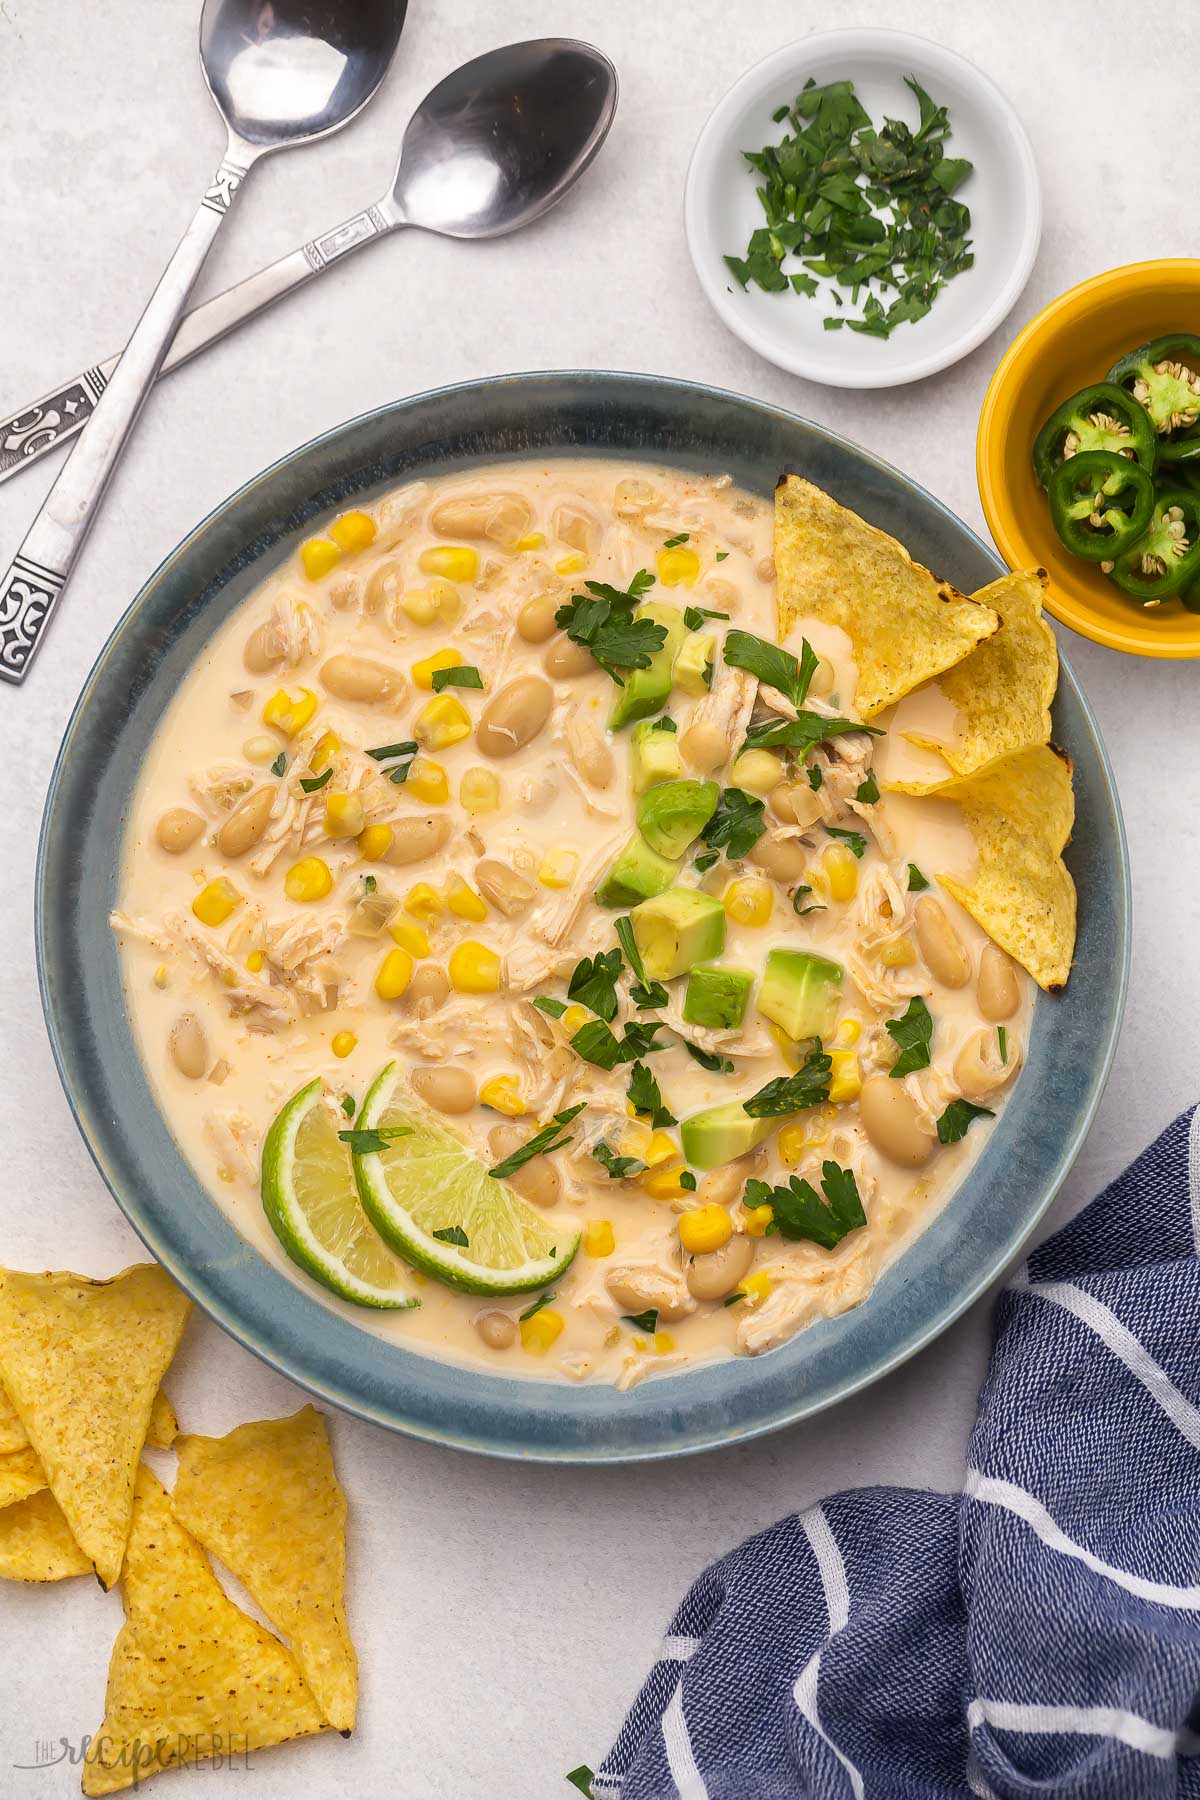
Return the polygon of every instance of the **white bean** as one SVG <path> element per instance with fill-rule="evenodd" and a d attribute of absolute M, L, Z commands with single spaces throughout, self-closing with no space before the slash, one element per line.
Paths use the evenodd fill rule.
<path fill-rule="evenodd" d="M 538 676 L 526 675 L 509 682 L 493 696 L 481 714 L 476 727 L 476 742 L 481 752 L 494 758 L 507 758 L 536 739 L 548 722 L 554 703 L 553 691 L 548 683 Z"/>
<path fill-rule="evenodd" d="M 916 1102 L 902 1082 L 882 1073 L 870 1075 L 863 1084 L 859 1100 L 861 1122 L 868 1137 L 881 1153 L 901 1166 L 915 1168 L 923 1165 L 932 1153 L 938 1140 L 922 1126 Z"/>
<path fill-rule="evenodd" d="M 465 1069 L 451 1065 L 422 1067 L 413 1071 L 410 1080 L 413 1090 L 426 1104 L 443 1113 L 455 1115 L 467 1113 L 476 1103 L 476 1087 L 474 1079 Z"/>
<path fill-rule="evenodd" d="M 172 1058 L 179 1071 L 188 1079 L 199 1080 L 204 1076 L 209 1063 L 209 1053 L 205 1031 L 199 1019 L 192 1013 L 184 1013 L 176 1020 L 169 1037 L 169 1046 Z"/>

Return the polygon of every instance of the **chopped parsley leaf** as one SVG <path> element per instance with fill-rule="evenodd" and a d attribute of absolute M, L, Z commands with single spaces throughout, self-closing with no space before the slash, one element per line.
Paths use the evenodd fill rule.
<path fill-rule="evenodd" d="M 723 849 L 728 860 L 737 861 L 745 858 L 766 829 L 763 799 L 731 786 L 722 791 L 716 810 L 700 835 L 711 851 Z"/>
<path fill-rule="evenodd" d="M 581 1765 L 566 1774 L 565 1780 L 585 1796 L 585 1800 L 593 1800 L 592 1781 L 595 1773 L 588 1765 Z"/>
<path fill-rule="evenodd" d="M 655 578 L 643 569 L 634 575 L 627 590 L 591 580 L 584 583 L 588 595 L 576 594 L 555 613 L 556 622 L 571 640 L 589 649 L 595 661 L 620 686 L 625 685 L 619 670 L 649 667 L 653 654 L 662 648 L 667 636 L 667 628 L 649 619 L 634 617 L 634 609 Z"/>
<path fill-rule="evenodd" d="M 370 895 L 376 892 L 377 888 L 377 879 L 372 875 L 367 875 L 363 877 L 365 895 Z"/>
<path fill-rule="evenodd" d="M 280 778 L 284 775 L 287 765 L 287 759 L 286 752 L 281 752 L 270 765 L 272 774 Z"/>
<path fill-rule="evenodd" d="M 687 1052 L 702 1068 L 711 1073 L 732 1073 L 736 1065 L 732 1058 L 707 1051 L 681 1037 L 680 1041 Z"/>
<path fill-rule="evenodd" d="M 616 1155 L 605 1141 L 601 1140 L 592 1148 L 592 1155 L 605 1169 L 610 1180 L 623 1180 L 643 1172 L 646 1166 L 644 1162 L 634 1157 Z"/>
<path fill-rule="evenodd" d="M 615 930 L 629 966 L 636 979 L 630 990 L 630 997 L 638 1010 L 653 1010 L 666 1006 L 669 998 L 667 990 L 661 982 L 649 982 L 628 915 L 623 915 L 615 921 Z"/>
<path fill-rule="evenodd" d="M 535 999 L 533 1003 L 536 1008 L 552 1018 L 561 1019 L 568 1009 L 566 1003 L 546 995 Z"/>
<path fill-rule="evenodd" d="M 867 839 L 863 834 L 853 830 L 839 828 L 827 825 L 825 829 L 828 835 L 833 838 L 844 842 L 855 858 L 860 859 L 864 856 L 867 846 Z"/>
<path fill-rule="evenodd" d="M 729 613 L 689 606 L 684 610 L 684 621 L 689 631 L 695 631 L 699 629 L 705 620 L 712 619 L 726 620 L 730 617 Z"/>
<path fill-rule="evenodd" d="M 897 1045 L 901 1053 L 889 1072 L 891 1079 L 900 1079 L 907 1074 L 929 1066 L 931 1059 L 931 1044 L 934 1022 L 925 1001 L 919 996 L 911 999 L 905 1012 L 899 1019 L 886 1021 L 886 1029 Z"/>
<path fill-rule="evenodd" d="M 1008 1052 L 1007 1029 L 1004 1025 L 998 1025 L 997 1030 L 997 1036 L 998 1048 L 1001 1064 L 1006 1067 L 1008 1060 Z"/>
<path fill-rule="evenodd" d="M 655 1334 L 658 1318 L 658 1309 L 648 1309 L 638 1315 L 622 1315 L 622 1321 L 630 1325 L 637 1331 L 651 1335 Z"/>
<path fill-rule="evenodd" d="M 937 1134 L 940 1143 L 944 1145 L 955 1143 L 965 1136 L 970 1125 L 976 1118 L 996 1116 L 993 1110 L 973 1103 L 962 1097 L 951 1102 L 937 1121 Z"/>
<path fill-rule="evenodd" d="M 806 753 L 819 743 L 850 733 L 862 732 L 871 735 L 883 735 L 881 729 L 862 722 L 834 716 L 827 716 L 799 708 L 796 720 L 781 718 L 764 720 L 749 727 L 745 741 L 746 748 L 787 748 Z"/>
<path fill-rule="evenodd" d="M 717 851 L 705 850 L 695 857 L 693 865 L 701 874 L 705 873 L 717 864 L 720 860 L 720 853 Z"/>
<path fill-rule="evenodd" d="M 691 1192 L 696 1191 L 697 1183 L 695 1174 L 690 1170 L 685 1169 L 678 1175 L 678 1182 L 681 1189 Z"/>
<path fill-rule="evenodd" d="M 312 794 L 322 789 L 332 780 L 333 772 L 331 765 L 319 776 L 311 778 L 301 777 L 300 786 L 305 794 Z"/>
<path fill-rule="evenodd" d="M 874 804 L 880 800 L 880 792 L 874 771 L 872 768 L 856 790 L 855 797 L 856 801 L 863 804 Z"/>
<path fill-rule="evenodd" d="M 684 531 L 664 541 L 663 547 L 668 549 L 678 547 L 689 542 L 690 533 Z"/>
<path fill-rule="evenodd" d="M 716 562 L 721 562 L 727 559 L 729 552 L 724 550 L 716 552 L 715 559 Z"/>
<path fill-rule="evenodd" d="M 807 776 L 811 790 L 815 792 L 820 790 L 823 783 L 823 769 L 818 763 L 807 766 Z"/>
<path fill-rule="evenodd" d="M 825 1197 L 824 1202 L 809 1181 L 793 1175 L 785 1186 L 771 1186 L 754 1178 L 747 1182 L 742 1203 L 748 1209 L 766 1204 L 771 1206 L 773 1219 L 770 1230 L 791 1241 L 811 1241 L 827 1249 L 834 1249 L 848 1233 L 865 1225 L 866 1218 L 853 1171 L 842 1167 L 832 1160 L 822 1165 L 821 1189 Z"/>
<path fill-rule="evenodd" d="M 726 636 L 724 654 L 726 663 L 745 669 L 759 678 L 761 682 L 783 694 L 798 708 L 802 705 L 819 660 L 806 639 L 802 644 L 802 652 L 799 660 L 785 649 L 735 627 Z"/>
<path fill-rule="evenodd" d="M 743 1104 L 743 1109 L 750 1118 L 771 1118 L 791 1115 L 828 1100 L 832 1065 L 830 1056 L 820 1049 L 810 1051 L 802 1067 L 787 1077 L 775 1077 Z"/>
<path fill-rule="evenodd" d="M 547 1154 L 562 1147 L 571 1140 L 571 1135 L 563 1129 L 585 1108 L 585 1103 L 578 1103 L 573 1107 L 557 1113 L 550 1124 L 500 1162 L 487 1171 L 494 1179 L 505 1179 L 538 1155 Z"/>
<path fill-rule="evenodd" d="M 616 983 L 622 971 L 622 956 L 619 948 L 580 960 L 574 969 L 567 990 L 568 1000 L 583 1004 L 604 1021 L 611 1021 L 616 1015 L 618 1005 Z"/>
<path fill-rule="evenodd" d="M 657 1079 L 644 1063 L 639 1060 L 633 1063 L 628 1089 L 628 1099 L 638 1113 L 647 1115 L 653 1129 L 665 1128 L 677 1123 L 676 1117 L 664 1103 Z"/>
<path fill-rule="evenodd" d="M 431 1234 L 433 1238 L 451 1245 L 464 1248 L 469 1247 L 469 1239 L 464 1230 L 458 1225 L 433 1231 Z"/>
<path fill-rule="evenodd" d="M 415 740 L 408 740 L 367 749 L 366 754 L 373 759 L 382 762 L 390 761 L 398 757 L 411 757 L 417 754 L 419 747 Z"/>
<path fill-rule="evenodd" d="M 337 1132 L 339 1140 L 348 1145 L 353 1155 L 381 1154 L 387 1142 L 413 1133 L 410 1127 L 396 1126 L 360 1130 L 350 1129 Z"/>
<path fill-rule="evenodd" d="M 341 1104 L 341 1108 L 345 1116 L 352 1119 L 354 1116 L 356 1108 L 353 1098 L 349 1095 L 344 1095 Z"/>
<path fill-rule="evenodd" d="M 456 687 L 466 689 L 482 689 L 484 684 L 481 673 L 476 666 L 463 664 L 434 670 L 431 678 L 432 690 L 436 693 L 447 687 Z"/>
<path fill-rule="evenodd" d="M 929 888 L 930 883 L 919 868 L 911 862 L 908 866 L 908 892 L 920 892 Z"/>
<path fill-rule="evenodd" d="M 795 889 L 792 896 L 792 905 L 794 913 L 799 917 L 804 917 L 813 912 L 826 909 L 823 903 L 801 904 L 814 891 L 810 885 L 800 884 Z"/>
<path fill-rule="evenodd" d="M 530 1319 L 554 1300 L 555 1296 L 554 1291 L 546 1291 L 529 1307 L 519 1315 L 519 1321 L 524 1322 Z"/>

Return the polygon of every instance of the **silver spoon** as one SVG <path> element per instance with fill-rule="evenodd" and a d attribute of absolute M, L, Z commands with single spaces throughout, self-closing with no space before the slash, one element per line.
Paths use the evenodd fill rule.
<path fill-rule="evenodd" d="M 88 428 L 50 492 L 10 568 L 0 578 L 0 678 L 16 683 L 24 680 L 50 616 L 94 520 L 103 493 L 172 340 L 190 290 L 248 172 L 261 156 L 326 135 L 348 122 L 372 97 L 387 71 L 401 33 L 408 0 L 204 0 L 198 43 L 204 77 L 228 129 L 227 151 L 189 227 L 171 259 L 91 416 Z"/>
<path fill-rule="evenodd" d="M 308 283 L 349 253 L 409 224 L 459 237 L 498 236 L 531 222 L 562 198 L 594 158 L 611 125 L 617 101 L 617 75 L 606 57 L 587 45 L 557 38 L 516 44 L 481 55 L 447 77 L 426 97 L 408 125 L 392 188 L 378 202 L 185 315 L 160 370 L 173 370 L 279 299 Z M 0 483 L 23 470 L 84 428 L 120 359 L 114 357 L 93 367 L 0 422 Z"/>

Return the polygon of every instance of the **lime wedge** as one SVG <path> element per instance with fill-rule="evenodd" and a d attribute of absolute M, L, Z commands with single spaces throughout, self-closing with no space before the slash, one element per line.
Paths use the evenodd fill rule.
<path fill-rule="evenodd" d="M 403 1133 L 383 1140 L 383 1148 L 354 1156 L 354 1169 L 363 1208 L 383 1239 L 407 1261 L 454 1288 L 480 1296 L 516 1294 L 543 1287 L 561 1275 L 576 1254 L 580 1231 L 541 1216 L 505 1182 L 493 1179 L 473 1153 L 406 1090 L 399 1092 L 397 1064 L 391 1062 L 381 1070 L 364 1099 L 355 1129 Z M 434 1235 L 454 1232 L 454 1242 Z"/>
<path fill-rule="evenodd" d="M 408 1274 L 379 1240 L 358 1203 L 350 1154 L 338 1137 L 337 1128 L 322 1097 L 322 1081 L 314 1079 L 290 1099 L 273 1121 L 263 1146 L 261 1192 L 265 1215 L 290 1258 L 322 1285 L 349 1302 L 377 1308 L 402 1309 L 420 1304 L 404 1285 Z"/>

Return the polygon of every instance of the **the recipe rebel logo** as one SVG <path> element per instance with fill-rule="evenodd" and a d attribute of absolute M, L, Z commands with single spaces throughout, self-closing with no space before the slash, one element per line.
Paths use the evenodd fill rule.
<path fill-rule="evenodd" d="M 235 1732 L 224 1734 L 218 1732 L 207 1738 L 202 1760 L 196 1760 L 194 1740 L 182 1734 L 177 1737 L 172 1756 L 169 1736 L 150 1742 L 119 1743 L 101 1734 L 90 1734 L 77 1738 L 37 1739 L 33 1747 L 33 1761 L 15 1760 L 11 1765 L 15 1771 L 38 1772 L 64 1764 L 70 1766 L 82 1765 L 94 1744 L 101 1755 L 105 1769 L 130 1767 L 134 1788 L 149 1773 L 173 1766 L 185 1766 L 192 1772 L 248 1771 L 251 1766 L 251 1751 L 247 1734 Z"/>

